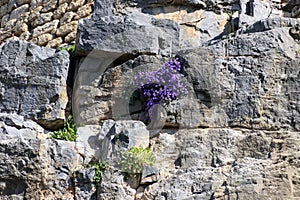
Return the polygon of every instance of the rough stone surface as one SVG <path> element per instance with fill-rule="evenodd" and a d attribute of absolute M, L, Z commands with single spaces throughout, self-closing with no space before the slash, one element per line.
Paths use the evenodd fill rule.
<path fill-rule="evenodd" d="M 285 1 L 273 0 L 218 0 L 175 0 L 171 1 L 159 0 L 152 1 L 136 0 L 95 0 L 94 13 L 91 18 L 80 20 L 76 43 L 78 60 L 77 78 L 74 86 L 72 110 L 76 123 L 85 125 L 78 128 L 78 137 L 76 143 L 46 139 L 50 133 L 41 126 L 54 128 L 58 119 L 62 123 L 66 108 L 60 97 L 66 97 L 65 86 L 68 57 L 65 51 L 58 52 L 19 41 L 10 41 L 0 46 L 0 65 L 2 69 L 0 91 L 0 199 L 148 199 L 175 200 L 182 199 L 221 200 L 225 199 L 296 200 L 300 198 L 299 158 L 300 132 L 299 80 L 300 48 L 299 10 L 300 2 L 296 0 Z M 0 42 L 16 35 L 49 47 L 73 40 L 78 19 L 91 13 L 92 0 L 53 0 L 49 1 L 37 0 L 6 0 L 0 2 L 1 29 Z M 137 89 L 132 78 L 140 71 L 155 71 L 175 54 L 182 64 L 181 76 L 188 94 L 167 104 L 157 106 L 150 122 L 145 117 L 144 100 L 135 96 Z M 120 153 L 134 146 L 150 147 L 155 156 L 155 166 L 145 166 L 140 174 L 121 173 L 119 163 Z M 94 176 L 100 172 L 85 164 L 107 160 L 109 167 L 102 172 L 102 179 L 99 185 L 95 185 Z M 19 15 L 22 8 L 26 8 L 24 15 Z M 13 19 L 12 13 L 20 18 Z"/>
<path fill-rule="evenodd" d="M 23 40 L 30 41 L 42 46 L 46 46 L 54 48 L 66 43 L 68 44 L 75 41 L 75 37 L 68 37 L 67 40 L 59 40 L 60 34 L 57 35 L 55 31 L 61 27 L 64 29 L 69 28 L 66 26 L 62 27 L 67 23 L 71 23 L 73 25 L 72 29 L 76 36 L 77 22 L 80 19 L 90 16 L 92 12 L 93 1 L 88 0 L 66 1 L 51 0 L 47 1 L 39 0 L 16 0 L 4 1 L 2 0 L 0 8 L 0 20 L 1 24 L 0 31 L 0 44 L 15 36 Z M 45 42 L 37 42 L 41 39 L 37 37 L 43 34 L 51 34 L 51 38 L 50 41 L 42 40 Z M 21 34 L 28 32 L 29 37 L 22 37 Z"/>
<path fill-rule="evenodd" d="M 298 187 L 297 178 L 298 180 L 299 170 L 296 162 L 299 151 L 295 149 L 299 140 L 299 135 L 297 132 L 255 131 L 244 129 L 210 129 L 202 130 L 182 130 L 172 134 L 166 132 L 159 136 L 153 143 L 153 149 L 157 156 L 157 166 L 169 166 L 168 178 L 161 182 L 155 183 L 145 189 L 145 197 L 152 199 L 160 198 L 175 199 L 189 198 L 194 199 L 222 199 L 226 198 L 257 199 L 296 199 L 300 195 L 293 189 Z M 170 136 L 165 137 L 166 134 Z"/>
<path fill-rule="evenodd" d="M 72 173 L 78 165 L 82 165 L 82 159 L 78 153 L 74 150 L 74 143 L 62 141 L 33 139 L 25 139 L 20 136 L 7 135 L 0 132 L 0 186 L 0 198 L 5 199 L 74 199 L 73 186 Z"/>
<path fill-rule="evenodd" d="M 131 98 L 135 90 L 133 78 L 140 71 L 153 71 L 167 61 L 170 54 L 178 56 L 183 66 L 182 77 L 190 94 L 165 106 L 153 122 L 159 124 L 154 131 L 150 129 L 150 145 L 156 157 L 153 175 L 145 170 L 142 180 L 128 180 L 126 181 L 134 189 L 135 199 L 300 199 L 299 188 L 298 152 L 300 111 L 299 110 L 299 69 L 300 59 L 298 5 L 297 1 L 190 1 L 104 1 L 96 0 L 94 13 L 92 18 L 79 21 L 79 29 L 77 48 L 79 55 L 88 55 L 81 63 L 75 85 L 73 109 L 77 123 L 100 124 L 106 119 L 123 120 L 141 120 L 144 112 L 142 98 L 133 102 Z M 114 193 L 116 198 L 130 198 L 126 192 L 127 185 L 120 181 L 113 179 L 110 172 L 109 178 L 104 178 L 97 197 L 104 199 Z M 102 125 L 107 130 L 115 125 L 106 121 Z M 158 32 L 158 37 L 153 33 L 151 38 L 145 33 Z M 164 125 L 169 128 L 170 130 L 163 129 Z M 148 123 L 147 129 L 152 128 Z"/>
<path fill-rule="evenodd" d="M 98 125 L 87 125 L 85 126 L 79 127 L 77 131 L 78 137 L 76 140 L 76 146 L 78 150 L 81 154 L 85 156 L 84 162 L 87 164 L 88 163 L 92 160 L 96 158 L 100 159 L 99 158 L 99 155 L 98 155 L 101 148 L 101 143 L 99 139 L 98 139 L 102 133 L 104 138 L 104 134 L 106 134 L 100 131 L 104 128 Z"/>
<path fill-rule="evenodd" d="M 105 171 L 103 177 L 101 184 L 100 184 L 97 196 L 97 199 L 104 200 L 123 199 L 130 200 L 134 200 L 136 191 L 129 186 L 124 180 L 124 178 L 122 174 L 113 168 L 110 169 Z"/>
<path fill-rule="evenodd" d="M 210 45 L 191 50 L 185 50 L 178 53 L 184 62 L 183 66 L 186 74 L 183 78 L 188 88 L 192 87 L 190 95 L 186 100 L 175 101 L 165 108 L 169 114 L 167 121 L 170 125 L 177 123 L 182 127 L 213 127 L 236 126 L 259 129 L 268 129 L 275 130 L 282 129 L 299 130 L 298 124 L 299 114 L 297 107 L 298 95 L 298 80 L 291 77 L 297 77 L 299 63 L 297 50 L 300 46 L 289 33 L 289 27 L 281 27 L 268 31 L 252 33 L 251 35 L 243 34 L 233 38 L 225 39 Z M 113 68 L 105 70 L 100 68 L 107 63 L 101 63 L 101 59 L 89 58 L 90 62 L 87 61 L 81 65 L 83 73 L 79 74 L 75 89 L 78 100 L 74 101 L 74 110 L 80 122 L 87 123 L 92 123 L 97 115 L 99 120 L 112 117 L 116 119 L 131 119 L 129 102 L 125 95 L 130 97 L 135 89 L 132 81 L 135 73 L 141 69 L 152 70 L 162 65 L 164 59 L 159 56 L 139 56 Z M 98 112 L 90 113 L 88 107 L 92 108 L 97 107 Z M 95 67 L 95 69 L 86 69 L 87 64 L 89 68 Z M 103 99 L 107 102 L 97 103 Z M 243 48 L 236 48 L 237 44 Z M 94 72 L 97 68 L 102 70 Z M 125 98 L 125 103 L 120 101 Z M 91 80 L 90 84 L 85 80 Z M 98 85 L 101 79 L 100 88 Z M 80 101 L 81 97 L 85 101 Z M 84 98 L 88 95 L 89 99 Z"/>
<path fill-rule="evenodd" d="M 125 120 L 113 122 L 109 120 L 104 122 L 101 132 L 98 137 L 100 141 L 100 148 L 98 154 L 100 156 L 100 160 L 104 161 L 108 160 L 110 165 L 117 167 L 120 160 L 120 156 L 121 152 L 129 149 L 133 147 L 141 147 L 145 148 L 149 146 L 149 133 L 145 126 L 142 122 L 138 121 L 127 121 Z"/>
<path fill-rule="evenodd" d="M 65 111 L 68 100 L 66 88 L 66 83 L 69 64 L 69 55 L 65 52 L 62 51 L 58 52 L 52 49 L 43 48 L 29 43 L 18 40 L 12 40 L 0 46 L 0 70 L 1 76 L 0 97 L 0 113 L 15 113 L 24 117 L 35 121 L 47 128 L 55 129 L 61 126 L 65 117 Z"/>
<path fill-rule="evenodd" d="M 155 19 L 141 13 L 130 17 L 121 17 L 117 16 L 97 18 L 96 17 L 81 21 L 78 28 L 79 32 L 79 37 L 77 47 L 79 53 L 86 54 L 95 49 L 97 50 L 120 53 L 157 53 L 170 54 L 173 48 L 178 48 L 178 25 L 172 21 L 166 20 Z M 101 33 L 98 29 L 102 29 Z"/>
<path fill-rule="evenodd" d="M 96 198 L 96 187 L 93 180 L 94 179 L 95 171 L 93 168 L 83 168 L 85 169 L 77 170 L 75 173 L 75 194 L 74 199 L 84 199 L 95 200 Z"/>
<path fill-rule="evenodd" d="M 46 139 L 47 135 L 47 132 L 40 126 L 35 122 L 31 120 L 27 119 L 24 119 L 24 117 L 16 114 L 12 114 L 0 113 L 0 126 L 1 128 L 0 133 L 4 135 L 20 137 L 20 138 L 35 139 Z"/>

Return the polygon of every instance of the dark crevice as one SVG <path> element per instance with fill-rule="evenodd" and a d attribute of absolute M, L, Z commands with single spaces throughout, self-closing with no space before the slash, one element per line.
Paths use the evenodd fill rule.
<path fill-rule="evenodd" d="M 246 15 L 253 16 L 254 15 L 253 10 L 253 0 L 249 0 L 246 4 L 246 14 L 245 12 Z"/>
<path fill-rule="evenodd" d="M 75 177 L 75 173 L 72 173 L 71 178 L 70 176 L 71 182 L 71 189 L 74 200 L 77 200 L 76 195 L 76 190 Z"/>
<path fill-rule="evenodd" d="M 82 57 L 76 56 L 74 52 L 69 52 L 70 55 L 69 60 L 69 65 L 67 79 L 67 90 L 68 102 L 66 106 L 65 115 L 66 118 L 70 115 L 72 114 L 72 96 L 74 84 L 77 73 L 79 66 L 79 62 L 81 58 Z"/>

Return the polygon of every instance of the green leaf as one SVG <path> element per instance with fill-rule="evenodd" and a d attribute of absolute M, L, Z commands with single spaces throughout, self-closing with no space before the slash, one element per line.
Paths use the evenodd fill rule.
<path fill-rule="evenodd" d="M 64 128 L 57 131 L 52 132 L 49 138 L 54 139 L 64 140 L 69 141 L 75 141 L 77 137 L 77 128 L 75 124 L 71 115 L 70 115 L 64 124 Z"/>

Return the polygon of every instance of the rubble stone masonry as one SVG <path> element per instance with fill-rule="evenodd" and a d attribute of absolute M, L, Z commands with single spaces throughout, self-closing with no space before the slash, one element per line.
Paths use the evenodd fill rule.
<path fill-rule="evenodd" d="M 78 21 L 79 19 L 88 17 L 91 15 L 93 7 L 93 0 L 0 0 L 0 44 L 12 37 L 17 37 L 23 40 L 29 41 L 41 46 L 45 46 L 55 48 L 63 44 L 68 44 L 75 40 Z"/>

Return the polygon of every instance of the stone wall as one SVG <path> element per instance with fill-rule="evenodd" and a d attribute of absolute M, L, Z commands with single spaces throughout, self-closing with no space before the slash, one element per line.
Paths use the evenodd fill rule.
<path fill-rule="evenodd" d="M 0 199 L 74 199 L 177 200 L 181 199 L 222 200 L 226 199 L 247 200 L 299 200 L 300 196 L 300 94 L 300 32 L 297 11 L 300 5 L 300 0 L 281 1 L 277 0 L 242 0 L 238 1 L 208 0 L 157 0 L 153 1 L 137 0 L 95 0 L 95 9 L 91 17 L 79 20 L 76 42 L 76 59 L 80 60 L 76 79 L 72 74 L 69 54 L 64 50 L 60 51 L 19 40 L 10 40 L 0 44 Z M 149 125 L 142 117 L 145 111 L 142 98 L 134 99 L 134 74 L 140 71 L 147 72 L 156 70 L 170 59 L 170 54 L 179 58 L 183 69 L 179 74 L 190 94 L 160 106 Z M 50 1 L 22 1 L 2 1 L 8 5 L 11 15 L 16 16 L 22 6 L 29 11 L 31 6 L 44 4 L 32 22 L 39 24 L 39 16 L 43 20 L 51 10 L 51 21 L 31 30 L 30 35 L 40 35 L 31 41 L 39 41 L 39 36 L 50 34 L 61 37 L 59 31 L 66 31 L 73 26 L 60 24 L 63 17 L 55 21 L 58 10 L 46 5 Z M 141 173 L 129 177 L 119 164 L 123 152 L 134 146 L 151 147 L 155 157 L 155 166 L 145 166 Z M 73 116 L 80 126 L 77 131 L 78 137 L 75 142 L 49 139 L 50 130 L 61 127 L 69 109 L 67 105 L 70 101 L 66 81 L 75 79 L 72 108 Z M 102 172 L 102 179 L 100 183 L 94 180 L 95 171 L 90 164 L 99 161 L 107 161 L 109 167 Z M 74 1 L 57 1 L 60 5 L 74 6 Z M 9 8 L 17 2 L 19 8 Z M 17 31 L 17 25 L 8 30 Z"/>
<path fill-rule="evenodd" d="M 0 21 L 1 25 L 0 32 L 0 43 L 4 42 L 7 39 L 13 37 L 17 37 L 23 40 L 29 41 L 41 46 L 45 46 L 55 48 L 64 43 L 68 44 L 74 41 L 76 37 L 76 32 L 78 20 L 89 16 L 92 12 L 93 0 L 51 0 L 47 1 L 39 0 L 2 0 L 0 3 Z"/>

